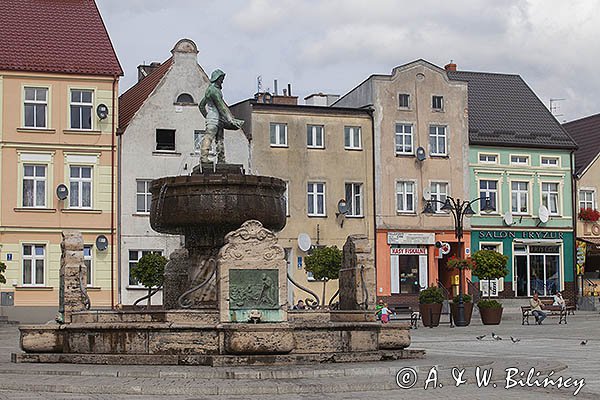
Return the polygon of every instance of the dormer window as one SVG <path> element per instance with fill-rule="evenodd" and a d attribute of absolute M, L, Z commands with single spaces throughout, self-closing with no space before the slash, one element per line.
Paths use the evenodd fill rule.
<path fill-rule="evenodd" d="M 177 98 L 176 103 L 183 104 L 194 104 L 194 100 L 192 96 L 190 94 L 186 93 L 181 93 Z"/>

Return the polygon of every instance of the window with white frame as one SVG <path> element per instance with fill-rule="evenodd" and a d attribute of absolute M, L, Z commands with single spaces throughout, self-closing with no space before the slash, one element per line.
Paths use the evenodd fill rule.
<path fill-rule="evenodd" d="M 70 181 L 69 192 L 70 200 L 69 204 L 71 208 L 92 208 L 92 166 L 70 166 Z"/>
<path fill-rule="evenodd" d="M 542 156 L 540 160 L 540 164 L 543 166 L 555 167 L 559 166 L 559 157 L 552 157 Z"/>
<path fill-rule="evenodd" d="M 286 216 L 288 216 L 290 215 L 289 208 L 289 181 L 285 181 L 285 187 L 284 198 L 285 204 Z"/>
<path fill-rule="evenodd" d="M 307 148 L 324 148 L 324 127 L 321 125 L 307 125 Z"/>
<path fill-rule="evenodd" d="M 326 216 L 325 203 L 325 183 L 321 182 L 309 182 L 307 185 L 307 212 L 309 216 Z"/>
<path fill-rule="evenodd" d="M 444 105 L 443 96 L 438 96 L 434 95 L 433 97 L 432 95 L 432 109 L 435 111 L 441 111 L 444 109 Z"/>
<path fill-rule="evenodd" d="M 510 162 L 511 164 L 520 165 L 528 165 L 529 163 L 529 157 L 525 155 L 511 155 L 510 158 Z"/>
<path fill-rule="evenodd" d="M 579 191 L 579 209 L 585 209 L 589 208 L 591 209 L 595 209 L 595 190 L 583 189 Z"/>
<path fill-rule="evenodd" d="M 92 128 L 93 91 L 87 90 L 71 89 L 70 116 L 70 125 L 71 129 L 91 130 Z"/>
<path fill-rule="evenodd" d="M 395 150 L 397 155 L 408 154 L 413 154 L 413 128 L 412 124 L 397 123 L 395 126 Z"/>
<path fill-rule="evenodd" d="M 414 213 L 415 209 L 415 203 L 414 182 L 408 181 L 396 181 L 396 197 L 397 213 Z"/>
<path fill-rule="evenodd" d="M 431 200 L 438 200 L 436 201 L 432 201 L 432 205 L 435 213 L 443 213 L 444 211 L 440 210 L 446 200 L 448 193 L 448 183 L 442 182 L 432 182 L 430 190 L 431 194 Z"/>
<path fill-rule="evenodd" d="M 542 203 L 549 211 L 551 215 L 559 215 L 559 184 L 550 182 L 542 182 L 541 186 L 542 196 Z"/>
<path fill-rule="evenodd" d="M 35 244 L 23 244 L 22 248 L 23 252 L 22 263 L 23 261 L 23 276 L 22 274 L 23 285 L 32 286 L 43 286 L 45 281 L 44 279 L 45 269 L 45 245 Z"/>
<path fill-rule="evenodd" d="M 511 210 L 513 214 L 528 214 L 528 182 L 513 181 L 511 184 Z"/>
<path fill-rule="evenodd" d="M 399 108 L 409 108 L 410 106 L 410 96 L 409 94 L 401 93 L 403 94 L 399 94 Z"/>
<path fill-rule="evenodd" d="M 347 216 L 363 216 L 362 209 L 362 183 L 345 183 L 345 199 L 349 208 Z"/>
<path fill-rule="evenodd" d="M 136 182 L 136 212 L 145 214 L 150 212 L 151 202 L 152 196 L 150 190 L 150 186 L 151 180 L 138 179 Z"/>
<path fill-rule="evenodd" d="M 129 250 L 128 254 L 129 254 L 128 258 L 129 276 L 129 286 L 138 287 L 143 287 L 143 285 L 136 280 L 131 274 L 132 269 L 137 265 L 137 263 L 144 255 L 152 253 L 162 255 L 163 251 L 161 250 Z"/>
<path fill-rule="evenodd" d="M 355 126 L 345 126 L 344 129 L 344 145 L 346 149 L 361 149 L 361 127 Z"/>
<path fill-rule="evenodd" d="M 24 107 L 24 126 L 31 128 L 47 128 L 48 91 L 47 88 L 24 87 L 25 94 Z"/>
<path fill-rule="evenodd" d="M 270 145 L 274 147 L 287 147 L 287 124 L 283 123 L 270 123 Z"/>
<path fill-rule="evenodd" d="M 479 196 L 481 197 L 480 204 L 480 211 L 486 206 L 486 203 L 489 199 L 489 204 L 493 211 L 497 213 L 497 195 L 498 181 L 494 180 L 480 180 L 479 184 L 480 188 Z"/>
<path fill-rule="evenodd" d="M 46 205 L 46 188 L 47 186 L 46 181 L 47 177 L 46 171 L 47 169 L 45 165 L 39 165 L 23 164 L 23 190 L 22 203 L 23 207 L 29 207 L 44 208 Z"/>
<path fill-rule="evenodd" d="M 86 279 L 86 285 L 88 286 L 92 286 L 93 279 L 92 278 L 92 272 L 93 274 L 92 265 L 92 252 L 93 246 L 91 245 L 84 245 L 83 252 L 83 256 L 84 264 L 86 267 L 87 274 Z"/>
<path fill-rule="evenodd" d="M 447 155 L 447 145 L 446 126 L 440 126 L 432 125 L 429 129 L 429 137 L 430 151 L 430 155 L 435 156 L 443 156 Z"/>
<path fill-rule="evenodd" d="M 495 154 L 490 154 L 480 153 L 479 156 L 479 162 L 481 163 L 485 163 L 496 164 L 497 162 L 497 155 Z"/>

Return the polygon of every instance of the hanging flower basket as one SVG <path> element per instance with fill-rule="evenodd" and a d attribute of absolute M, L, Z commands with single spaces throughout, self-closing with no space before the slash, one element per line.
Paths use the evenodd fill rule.
<path fill-rule="evenodd" d="M 448 268 L 455 268 L 461 270 L 470 269 L 468 270 L 475 268 L 476 265 L 474 261 L 470 258 L 459 258 L 455 256 L 451 256 L 453 257 L 450 257 L 447 263 Z"/>
<path fill-rule="evenodd" d="M 579 213 L 578 218 L 584 221 L 597 222 L 600 218 L 600 211 L 590 208 L 582 208 Z"/>

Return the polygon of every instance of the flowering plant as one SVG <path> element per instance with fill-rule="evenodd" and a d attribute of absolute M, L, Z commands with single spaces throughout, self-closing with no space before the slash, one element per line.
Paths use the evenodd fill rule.
<path fill-rule="evenodd" d="M 586 221 L 597 222 L 600 218 L 600 211 L 590 208 L 581 208 L 579 214 L 579 219 Z"/>
<path fill-rule="evenodd" d="M 467 269 L 471 269 L 475 268 L 476 265 L 474 261 L 470 258 L 459 258 L 455 256 L 453 256 L 448 259 L 447 266 L 450 268 L 455 268 L 461 270 Z"/>

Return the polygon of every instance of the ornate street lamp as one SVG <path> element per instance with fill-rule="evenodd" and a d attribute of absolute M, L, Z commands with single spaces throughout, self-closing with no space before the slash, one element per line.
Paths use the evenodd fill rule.
<path fill-rule="evenodd" d="M 462 249 L 463 227 L 464 217 L 470 217 L 475 214 L 471 206 L 474 202 L 485 199 L 484 207 L 480 210 L 487 213 L 495 210 L 491 204 L 491 198 L 487 197 L 480 197 L 476 199 L 468 201 L 454 198 L 450 196 L 446 196 L 445 202 L 435 199 L 428 200 L 423 211 L 424 214 L 434 214 L 435 212 L 432 203 L 438 203 L 443 204 L 440 210 L 446 212 L 450 212 L 453 216 L 454 220 L 455 234 L 457 241 L 457 253 L 459 258 L 462 258 Z M 457 318 L 454 322 L 456 326 L 466 326 L 463 295 L 464 294 L 463 283 L 463 268 L 459 268 L 459 302 L 457 308 Z"/>

